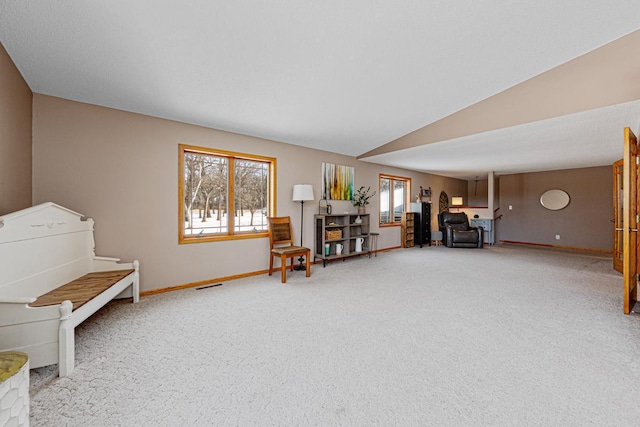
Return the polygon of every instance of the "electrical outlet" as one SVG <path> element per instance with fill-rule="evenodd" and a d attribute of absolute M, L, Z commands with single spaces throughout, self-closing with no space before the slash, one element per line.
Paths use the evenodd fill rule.
<path fill-rule="evenodd" d="M 512 210 L 513 208 L 512 204 L 511 206 L 510 204 L 508 207 L 509 210 Z"/>
<path fill-rule="evenodd" d="M 555 237 L 556 240 L 560 240 L 560 235 L 558 234 L 556 234 Z"/>

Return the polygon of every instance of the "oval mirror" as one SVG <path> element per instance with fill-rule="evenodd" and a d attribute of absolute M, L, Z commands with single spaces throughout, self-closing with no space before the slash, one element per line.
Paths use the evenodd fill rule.
<path fill-rule="evenodd" d="M 540 198 L 540 202 L 545 209 L 554 210 L 560 210 L 564 208 L 569 204 L 570 200 L 569 194 L 562 190 L 558 189 L 552 189 L 544 192 Z"/>

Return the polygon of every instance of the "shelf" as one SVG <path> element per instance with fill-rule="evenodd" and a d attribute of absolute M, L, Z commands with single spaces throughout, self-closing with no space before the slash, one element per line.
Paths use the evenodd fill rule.
<path fill-rule="evenodd" d="M 415 228 L 417 213 L 415 212 L 402 212 L 401 229 L 401 246 L 405 248 L 414 247 L 415 235 Z"/>
<path fill-rule="evenodd" d="M 341 255 L 332 254 L 328 255 L 326 255 L 325 254 L 324 259 L 327 260 L 341 259 L 345 257 L 345 255 L 343 254 Z"/>
<path fill-rule="evenodd" d="M 370 243 L 370 214 L 345 214 L 335 215 L 320 214 L 314 216 L 315 226 L 314 259 L 323 259 L 323 267 L 329 261 L 354 256 L 371 253 L 369 249 Z M 338 238 L 327 239 L 327 232 L 333 230 L 341 230 L 342 236 Z M 365 239 L 362 243 L 362 251 L 356 253 L 357 239 Z M 340 255 L 336 255 L 336 247 L 339 243 L 343 245 L 342 252 Z M 329 245 L 329 255 L 325 255 L 325 246 Z M 353 221 L 359 217 L 363 222 L 356 223 Z"/>

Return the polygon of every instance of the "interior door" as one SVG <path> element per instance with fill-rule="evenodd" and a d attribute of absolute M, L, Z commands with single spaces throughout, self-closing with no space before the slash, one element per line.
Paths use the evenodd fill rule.
<path fill-rule="evenodd" d="M 623 266 L 624 288 L 624 313 L 629 314 L 633 308 L 637 298 L 637 285 L 638 261 L 637 257 L 638 251 L 637 245 L 638 223 L 637 211 L 638 201 L 638 171 L 637 158 L 638 152 L 637 139 L 629 127 L 624 129 L 623 186 Z"/>
<path fill-rule="evenodd" d="M 618 272 L 623 273 L 623 200 L 622 194 L 623 190 L 623 169 L 624 159 L 620 159 L 613 164 L 613 248 L 613 268 Z"/>

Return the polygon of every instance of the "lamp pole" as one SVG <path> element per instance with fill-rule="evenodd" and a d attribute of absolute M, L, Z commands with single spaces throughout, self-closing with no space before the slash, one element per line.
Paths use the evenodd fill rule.
<path fill-rule="evenodd" d="M 303 229 L 304 223 L 303 219 L 304 215 L 304 202 L 307 201 L 314 200 L 313 191 L 312 185 L 308 184 L 300 184 L 294 185 L 293 192 L 293 201 L 299 201 L 301 204 L 301 218 L 300 241 L 300 246 L 303 246 Z M 306 270 L 306 269 L 303 263 L 304 260 L 304 256 L 299 256 L 299 265 L 294 266 L 294 270 Z"/>
<path fill-rule="evenodd" d="M 300 234 L 301 232 L 300 242 L 300 246 L 303 246 L 303 226 L 304 204 L 305 200 L 300 200 L 301 206 L 301 227 Z M 298 259 L 299 261 L 299 265 L 295 266 L 294 265 L 294 270 L 299 271 L 306 270 L 306 268 L 303 263 L 305 258 L 301 255 Z"/>

